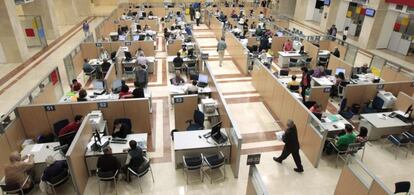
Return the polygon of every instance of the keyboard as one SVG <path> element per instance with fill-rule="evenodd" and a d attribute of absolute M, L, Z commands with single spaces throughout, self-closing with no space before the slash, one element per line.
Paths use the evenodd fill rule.
<path fill-rule="evenodd" d="M 116 141 L 112 140 L 111 143 L 116 144 L 126 144 L 127 143 L 126 139 L 125 141 Z"/>

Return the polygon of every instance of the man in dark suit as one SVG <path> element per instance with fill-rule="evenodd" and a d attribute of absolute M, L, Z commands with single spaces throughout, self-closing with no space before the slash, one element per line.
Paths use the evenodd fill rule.
<path fill-rule="evenodd" d="M 302 166 L 300 157 L 299 152 L 299 148 L 300 148 L 298 139 L 297 134 L 297 130 L 295 125 L 293 121 L 292 120 L 288 120 L 287 125 L 288 128 L 286 129 L 282 139 L 285 144 L 282 154 L 278 157 L 273 157 L 273 160 L 279 163 L 283 163 L 281 162 L 286 159 L 291 153 L 293 157 L 297 168 L 294 168 L 294 171 L 299 172 L 303 172 L 303 166 Z"/>

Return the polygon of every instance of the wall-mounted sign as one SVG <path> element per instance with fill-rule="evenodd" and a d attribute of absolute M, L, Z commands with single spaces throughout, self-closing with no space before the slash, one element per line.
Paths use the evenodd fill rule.
<path fill-rule="evenodd" d="M 251 154 L 253 155 L 248 155 L 247 158 L 247 165 L 253 165 L 260 164 L 260 162 L 261 154 Z"/>
<path fill-rule="evenodd" d="M 106 102 L 98 102 L 97 105 L 98 108 L 107 108 L 108 107 L 108 103 Z"/>
<path fill-rule="evenodd" d="M 46 112 L 55 111 L 56 109 L 54 105 L 47 105 L 45 106 L 44 107 L 44 108 Z"/>
<path fill-rule="evenodd" d="M 125 46 L 131 46 L 131 42 L 125 42 Z"/>
<path fill-rule="evenodd" d="M 183 103 L 184 102 L 184 98 L 182 97 L 174 97 L 174 102 L 175 104 L 179 103 Z"/>
<path fill-rule="evenodd" d="M 102 48 L 102 43 L 95 43 L 96 47 L 100 48 L 101 46 Z"/>
<path fill-rule="evenodd" d="M 370 8 L 366 8 L 365 13 L 366 16 L 373 17 L 375 16 L 376 10 Z"/>

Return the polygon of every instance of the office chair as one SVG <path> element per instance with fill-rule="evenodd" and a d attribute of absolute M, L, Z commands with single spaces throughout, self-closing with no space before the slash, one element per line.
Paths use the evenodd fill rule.
<path fill-rule="evenodd" d="M 281 69 L 279 73 L 280 76 L 288 76 L 289 74 L 289 70 L 287 69 Z"/>
<path fill-rule="evenodd" d="M 85 75 L 90 77 L 93 78 L 95 77 L 96 69 L 90 70 L 92 71 L 88 71 L 84 69 L 83 70 Z"/>
<path fill-rule="evenodd" d="M 58 136 L 59 135 L 59 131 L 67 125 L 69 124 L 69 120 L 67 119 L 63 119 L 65 120 L 61 120 L 53 124 L 53 127 L 55 136 Z"/>
<path fill-rule="evenodd" d="M 127 75 L 134 75 L 135 73 L 135 68 L 133 67 L 124 67 L 123 70 L 124 68 L 124 73 Z"/>
<path fill-rule="evenodd" d="M 411 185 L 412 184 L 408 181 L 402 181 L 400 182 L 396 182 L 395 185 L 395 190 L 394 194 L 400 193 L 404 193 L 409 194 Z"/>
<path fill-rule="evenodd" d="M 304 105 L 309 109 L 317 103 L 314 101 L 307 101 L 303 103 L 305 104 Z"/>
<path fill-rule="evenodd" d="M 289 90 L 292 92 L 299 92 L 300 86 L 298 85 L 291 85 L 290 87 L 289 85 Z"/>
<path fill-rule="evenodd" d="M 363 109 L 363 113 L 374 113 L 379 112 L 381 111 L 384 104 L 384 102 L 380 97 L 376 96 L 375 96 L 371 104 L 371 106 L 368 102 L 366 105 Z"/>
<path fill-rule="evenodd" d="M 397 150 L 400 148 L 402 151 L 405 147 L 406 153 L 406 157 L 407 159 L 409 150 L 408 145 L 410 141 L 409 137 L 407 137 L 404 133 L 402 134 L 393 134 L 388 136 L 387 139 L 391 144 L 391 146 L 393 146 L 395 148 L 396 152 L 394 152 L 395 156 L 395 159 L 397 159 Z"/>
<path fill-rule="evenodd" d="M 330 140 L 330 143 L 334 149 L 337 153 L 336 164 L 336 168 L 338 164 L 338 160 L 340 159 L 344 160 L 345 164 L 347 164 L 350 156 L 351 156 L 355 155 L 358 151 L 360 147 L 362 147 L 361 143 L 353 143 L 349 144 L 346 150 L 340 150 L 332 140 Z"/>
<path fill-rule="evenodd" d="M 154 183 L 154 179 L 152 169 L 150 165 L 150 159 L 144 157 L 144 162 L 138 167 L 132 167 L 128 166 L 127 177 L 128 178 L 130 178 L 131 174 L 134 176 L 136 176 L 138 178 L 139 186 L 142 194 L 142 188 L 141 183 L 139 179 L 139 178 L 143 177 L 146 173 L 150 171 L 151 173 L 152 179 Z"/>
<path fill-rule="evenodd" d="M 99 194 L 101 194 L 101 189 L 100 184 L 102 181 L 107 182 L 114 182 L 115 189 L 116 195 L 117 193 L 117 178 L 118 170 L 114 173 L 113 171 L 109 171 L 103 172 L 98 170 L 100 169 L 97 169 L 96 174 L 97 174 L 98 184 Z"/>
<path fill-rule="evenodd" d="M 324 73 L 325 71 L 325 75 L 332 75 L 332 69 L 325 69 Z"/>
<path fill-rule="evenodd" d="M 201 182 L 203 182 L 203 172 L 201 168 L 202 168 L 203 164 L 203 160 L 201 155 L 196 155 L 198 156 L 183 156 L 183 172 L 186 176 L 186 181 L 188 185 L 188 179 L 189 177 L 188 173 L 193 172 L 199 172 Z"/>
<path fill-rule="evenodd" d="M 291 67 L 295 67 L 298 66 L 299 63 L 298 62 L 299 60 L 294 58 L 290 58 L 289 61 L 289 65 L 287 66 Z"/>
<path fill-rule="evenodd" d="M 319 66 L 325 66 L 325 68 L 328 64 L 328 58 L 324 57 L 320 57 L 318 63 Z"/>
<path fill-rule="evenodd" d="M 131 120 L 128 118 L 118 118 L 114 120 L 114 127 L 116 123 L 119 122 L 123 124 L 125 129 L 127 133 L 127 134 L 131 134 L 132 124 Z"/>
<path fill-rule="evenodd" d="M 23 188 L 29 180 L 30 176 L 27 176 L 25 180 L 22 185 L 16 184 L 18 183 L 12 184 L 8 184 L 8 185 L 4 183 L 0 184 L 0 188 L 2 189 L 2 193 L 3 195 L 10 194 L 24 194 Z"/>
<path fill-rule="evenodd" d="M 52 189 L 53 194 L 57 195 L 56 194 L 56 192 L 55 188 L 63 184 L 68 180 L 70 176 L 68 170 L 64 170 L 66 171 L 63 171 L 56 176 L 51 179 L 51 180 L 46 182 L 48 186 Z"/>
<path fill-rule="evenodd" d="M 210 183 L 214 182 L 213 181 L 213 178 L 211 177 L 213 169 L 214 170 L 218 170 L 221 172 L 220 168 L 223 168 L 222 175 L 223 175 L 223 179 L 225 179 L 225 158 L 222 152 L 221 151 L 217 154 L 215 154 L 207 156 L 203 154 L 201 154 L 202 157 L 204 162 L 207 166 L 207 169 L 204 170 L 205 174 L 209 179 L 210 177 Z M 210 175 L 205 172 L 209 169 Z"/>
<path fill-rule="evenodd" d="M 340 104 L 340 108 L 338 114 L 339 114 L 345 118 L 346 119 L 351 119 L 353 117 L 354 113 L 351 111 L 350 110 L 348 106 L 347 108 L 347 99 L 346 98 L 342 99 L 342 100 Z"/>
<path fill-rule="evenodd" d="M 204 121 L 205 117 L 204 113 L 198 110 L 194 110 L 193 118 L 193 120 L 188 120 L 186 122 L 189 124 L 187 128 L 188 131 L 195 130 L 200 130 L 204 129 Z M 194 120 L 194 124 L 193 121 Z"/>
<path fill-rule="evenodd" d="M 312 60 L 311 56 L 310 58 L 303 59 L 302 62 L 305 67 L 308 67 L 310 64 Z"/>

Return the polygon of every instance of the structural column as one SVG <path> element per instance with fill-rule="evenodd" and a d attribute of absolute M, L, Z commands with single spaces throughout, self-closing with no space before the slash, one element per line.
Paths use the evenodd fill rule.
<path fill-rule="evenodd" d="M 330 6 L 325 6 L 323 12 L 320 25 L 320 29 L 322 32 L 326 32 L 326 30 L 330 28 L 333 24 L 336 24 L 336 21 L 338 13 L 341 3 L 342 0 L 334 0 L 333 2 L 332 0 Z M 344 15 L 343 17 L 345 17 Z"/>
<path fill-rule="evenodd" d="M 53 11 L 54 5 L 54 1 L 52 0 L 38 0 L 31 3 L 24 4 L 23 3 L 22 8 L 24 15 L 26 15 L 41 16 L 43 27 L 45 31 L 46 39 L 49 40 L 53 40 L 59 37 L 58 23 L 56 17 L 54 9 Z"/>
<path fill-rule="evenodd" d="M 54 9 L 57 19 L 59 25 L 64 26 L 69 25 L 73 25 L 79 22 L 81 20 L 80 19 L 75 8 L 74 3 L 76 3 L 71 0 L 54 0 Z"/>
<path fill-rule="evenodd" d="M 379 2 L 374 1 L 370 2 L 369 8 L 373 8 L 377 11 L 376 12 L 374 17 L 371 17 L 365 16 L 361 31 L 358 42 L 360 47 L 368 49 L 374 49 L 376 48 L 381 35 L 380 33 L 382 30 L 384 23 L 386 20 L 387 13 L 388 9 L 388 4 L 383 1 L 377 1 Z M 387 25 L 387 27 L 391 29 L 393 28 L 393 23 Z"/>
<path fill-rule="evenodd" d="M 15 5 L 14 0 L 0 0 L 0 27 L 1 25 L 0 32 L 0 63 L 12 63 L 21 62 L 27 59 L 29 56 L 27 45 L 25 40 L 23 31 L 19 21 L 17 17 Z"/>
<path fill-rule="evenodd" d="M 72 0 L 74 6 L 76 11 L 77 11 L 77 15 L 81 17 L 86 17 L 91 16 L 92 5 L 90 0 Z"/>

